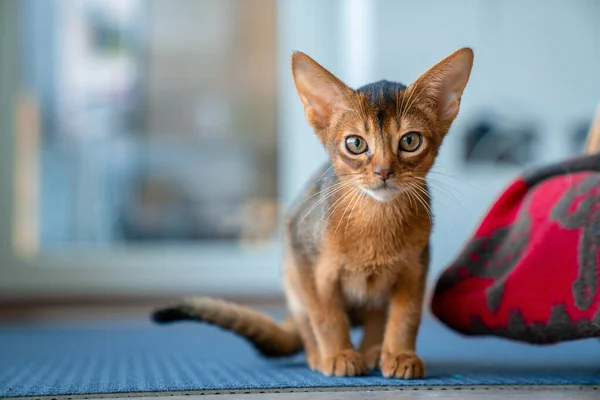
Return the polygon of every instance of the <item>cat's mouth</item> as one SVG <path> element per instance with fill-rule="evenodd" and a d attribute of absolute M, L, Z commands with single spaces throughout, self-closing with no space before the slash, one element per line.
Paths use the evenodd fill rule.
<path fill-rule="evenodd" d="M 386 202 L 391 200 L 401 194 L 402 192 L 401 188 L 396 187 L 388 182 L 382 182 L 370 188 L 361 188 L 364 193 L 365 193 L 374 199 L 381 202 Z"/>

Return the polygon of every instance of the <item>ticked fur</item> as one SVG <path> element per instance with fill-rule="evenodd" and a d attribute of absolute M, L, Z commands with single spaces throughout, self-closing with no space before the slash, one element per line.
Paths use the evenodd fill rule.
<path fill-rule="evenodd" d="M 215 324 L 245 336 L 265 355 L 287 355 L 304 348 L 310 367 L 327 375 L 348 376 L 364 374 L 369 368 L 380 367 L 385 377 L 418 378 L 425 374 L 424 364 L 416 354 L 415 344 L 421 317 L 429 257 L 429 243 L 432 221 L 426 175 L 433 164 L 443 140 L 459 110 L 461 96 L 469 78 L 473 60 L 473 52 L 465 47 L 442 60 L 407 87 L 398 83 L 381 81 L 353 90 L 305 54 L 297 52 L 291 57 L 294 81 L 308 121 L 329 154 L 330 160 L 314 177 L 289 215 L 286 224 L 286 253 L 284 263 L 284 286 L 291 317 L 283 324 L 276 324 L 266 316 L 240 306 L 208 299 L 187 301 L 157 313 L 154 319 L 163 322 L 187 317 Z M 364 337 L 358 349 L 354 348 L 349 335 L 350 325 L 364 325 Z"/>

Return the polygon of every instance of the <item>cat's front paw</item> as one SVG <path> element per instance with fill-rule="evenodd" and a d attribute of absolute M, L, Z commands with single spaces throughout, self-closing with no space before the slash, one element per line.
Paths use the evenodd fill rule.
<path fill-rule="evenodd" d="M 381 345 L 375 345 L 363 351 L 362 352 L 363 358 L 368 369 L 371 370 L 377 368 L 379 364 L 381 352 Z"/>
<path fill-rule="evenodd" d="M 323 374 L 327 376 L 357 376 L 365 374 L 367 370 L 366 365 L 361 354 L 353 349 L 346 349 L 333 356 L 326 357 L 322 360 L 320 369 Z"/>
<path fill-rule="evenodd" d="M 416 379 L 423 378 L 425 375 L 425 366 L 422 360 L 413 352 L 406 352 L 394 354 L 384 351 L 381 355 L 381 362 L 380 360 L 381 371 L 384 377 L 389 378 Z"/>
<path fill-rule="evenodd" d="M 318 350 L 313 350 L 315 351 L 307 351 L 306 354 L 307 363 L 309 367 L 312 371 L 319 371 L 321 370 L 320 365 L 320 355 Z"/>

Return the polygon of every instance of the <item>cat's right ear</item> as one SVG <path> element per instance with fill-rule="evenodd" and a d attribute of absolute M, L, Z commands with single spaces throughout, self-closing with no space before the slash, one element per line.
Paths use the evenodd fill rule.
<path fill-rule="evenodd" d="M 309 123 L 315 130 L 319 134 L 330 125 L 332 115 L 337 111 L 341 109 L 347 108 L 347 102 L 353 91 L 340 80 L 307 55 L 301 52 L 295 52 L 292 56 L 292 72 L 296 89 L 300 99 L 304 107 L 306 117 Z"/>

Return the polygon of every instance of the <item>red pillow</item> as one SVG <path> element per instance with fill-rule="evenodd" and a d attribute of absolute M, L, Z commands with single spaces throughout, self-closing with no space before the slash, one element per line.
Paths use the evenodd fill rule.
<path fill-rule="evenodd" d="M 454 262 L 439 278 L 432 300 L 432 311 L 443 323 L 460 332 L 471 335 L 496 335 L 530 343 L 545 344 L 590 337 L 600 337 L 600 154 L 579 158 L 526 173 L 510 185 L 491 208 L 474 235 Z"/>

